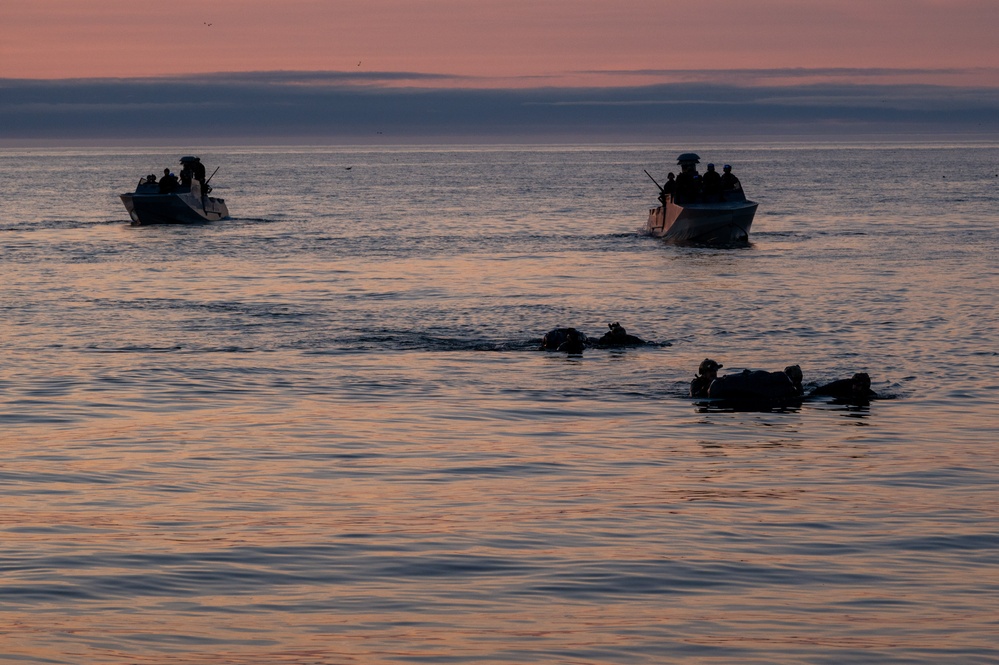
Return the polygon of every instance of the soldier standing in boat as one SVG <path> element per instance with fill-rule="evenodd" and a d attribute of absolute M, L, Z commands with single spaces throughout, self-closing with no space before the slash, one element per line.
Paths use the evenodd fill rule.
<path fill-rule="evenodd" d="M 678 158 L 678 163 L 682 169 L 676 180 L 676 202 L 681 204 L 686 203 L 693 203 L 698 201 L 701 191 L 701 177 L 696 168 L 696 164 L 699 163 L 699 156 L 694 153 L 683 153 Z"/>
<path fill-rule="evenodd" d="M 193 180 L 197 180 L 202 186 L 202 191 L 204 192 L 206 170 L 199 157 L 190 156 L 186 156 L 181 158 L 180 162 L 183 167 L 181 174 L 181 186 L 190 186 Z"/>
<path fill-rule="evenodd" d="M 738 196 L 730 196 L 729 192 L 742 192 L 741 184 L 739 180 L 732 172 L 732 167 L 726 163 L 723 168 L 723 173 L 721 177 L 721 187 L 723 200 L 737 200 Z M 745 198 L 743 194 L 742 198 Z"/>
<path fill-rule="evenodd" d="M 721 200 L 722 190 L 721 176 L 717 172 L 713 163 L 708 163 L 707 170 L 702 179 L 703 194 L 705 202 L 717 202 Z"/>
<path fill-rule="evenodd" d="M 178 185 L 178 179 L 172 172 L 171 174 L 169 167 L 164 170 L 164 175 L 160 178 L 159 185 L 159 193 L 169 193 L 174 191 Z"/>
<path fill-rule="evenodd" d="M 195 160 L 191 166 L 193 171 L 194 179 L 199 181 L 204 187 L 206 176 L 206 167 L 201 162 L 200 158 L 196 157 Z"/>
<path fill-rule="evenodd" d="M 189 163 L 182 160 L 181 162 L 182 168 L 180 174 L 180 185 L 183 187 L 190 187 L 193 177 L 193 171 Z"/>
<path fill-rule="evenodd" d="M 666 181 L 661 189 L 659 199 L 664 207 L 670 199 L 671 200 L 675 197 L 676 191 L 676 182 L 674 173 L 669 172 Z"/>

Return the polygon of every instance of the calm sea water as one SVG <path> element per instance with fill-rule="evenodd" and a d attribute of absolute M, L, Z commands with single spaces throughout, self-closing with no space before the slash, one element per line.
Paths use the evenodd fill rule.
<path fill-rule="evenodd" d="M 116 194 L 132 189 L 139 176 L 176 165 L 179 150 L 0 150 L 0 662 L 60 664 L 621 663 L 999 663 L 999 369 L 996 298 L 999 287 L 999 145 L 786 145 L 308 149 L 217 148 L 200 153 L 234 218 L 196 227 L 131 227 Z M 760 207 L 749 248 L 671 247 L 638 232 L 657 193 L 641 169 L 663 178 L 679 152 L 694 149 L 707 161 L 730 163 Z M 883 399 L 861 408 L 816 401 L 777 412 L 732 412 L 684 396 L 699 360 L 710 355 L 731 371 L 801 365 L 808 385 L 869 371 Z M 597 336 L 614 320 L 658 346 L 569 357 L 534 350 L 545 330 L 569 324 Z"/>

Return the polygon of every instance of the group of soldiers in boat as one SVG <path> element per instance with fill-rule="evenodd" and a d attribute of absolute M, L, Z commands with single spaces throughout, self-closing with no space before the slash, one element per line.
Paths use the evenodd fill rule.
<path fill-rule="evenodd" d="M 659 199 L 665 206 L 668 199 L 678 204 L 705 203 L 715 203 L 731 201 L 745 201 L 746 197 L 739 180 L 732 172 L 732 166 L 726 163 L 721 174 L 717 172 L 713 163 L 706 164 L 706 172 L 702 175 L 696 170 L 700 157 L 694 153 L 684 153 L 679 156 L 680 175 L 676 176 L 671 172 L 667 174 L 666 182 L 662 186 Z"/>
<path fill-rule="evenodd" d="M 172 193 L 179 190 L 189 190 L 192 181 L 197 180 L 202 186 L 202 193 L 206 194 L 212 190 L 206 183 L 206 168 L 201 162 L 200 157 L 186 156 L 181 158 L 180 163 L 182 167 L 179 178 L 170 168 L 165 168 L 163 174 L 158 181 L 155 174 L 147 175 L 140 181 L 140 185 L 156 185 L 160 194 Z"/>

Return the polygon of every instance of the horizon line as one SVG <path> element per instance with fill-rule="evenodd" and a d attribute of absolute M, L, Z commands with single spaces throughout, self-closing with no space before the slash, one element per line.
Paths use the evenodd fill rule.
<path fill-rule="evenodd" d="M 316 69 L 226 70 L 134 76 L 36 77 L 0 77 L 2 83 L 142 82 L 220 80 L 284 84 L 308 84 L 337 83 L 349 85 L 392 87 L 391 83 L 408 83 L 400 87 L 434 87 L 433 83 L 451 84 L 440 86 L 450 88 L 464 82 L 470 87 L 512 87 L 603 88 L 634 87 L 637 79 L 645 79 L 641 86 L 676 83 L 700 83 L 717 82 L 731 85 L 741 81 L 750 88 L 765 85 L 788 86 L 807 81 L 811 83 L 835 81 L 847 83 L 844 79 L 873 79 L 889 85 L 884 79 L 903 79 L 905 84 L 915 84 L 921 76 L 930 79 L 923 84 L 938 87 L 962 87 L 999 88 L 999 67 L 975 67 L 907 68 L 877 67 L 864 68 L 848 67 L 802 67 L 691 69 L 650 68 L 632 69 L 585 69 L 539 74 L 505 76 L 456 74 L 444 72 L 401 71 L 356 71 L 348 69 Z M 968 85 L 967 78 L 978 78 L 989 82 Z M 592 83 L 568 82 L 579 80 L 598 79 Z"/>

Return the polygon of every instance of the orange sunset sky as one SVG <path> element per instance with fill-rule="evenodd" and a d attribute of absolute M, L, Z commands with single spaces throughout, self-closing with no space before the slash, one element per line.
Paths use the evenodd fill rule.
<path fill-rule="evenodd" d="M 417 72 L 469 77 L 461 85 L 637 84 L 664 74 L 638 74 L 635 70 L 685 70 L 819 68 L 897 68 L 920 71 L 908 77 L 949 77 L 962 84 L 999 85 L 999 0 L 721 0 L 690 2 L 659 0 L 367 0 L 348 2 L 325 0 L 212 0 L 196 3 L 123 0 L 1 0 L 0 5 L 0 78 L 45 78 L 140 77 L 194 73 L 273 70 Z"/>

